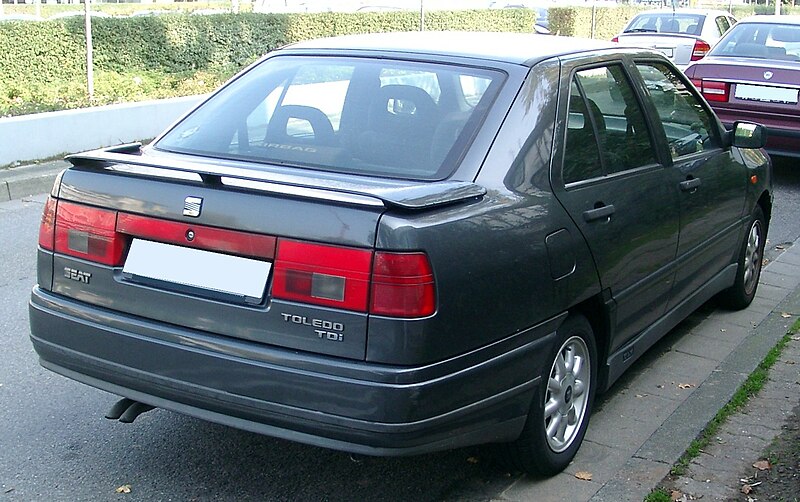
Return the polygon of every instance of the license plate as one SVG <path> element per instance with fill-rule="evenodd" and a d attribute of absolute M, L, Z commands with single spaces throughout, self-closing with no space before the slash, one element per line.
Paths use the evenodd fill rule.
<path fill-rule="evenodd" d="M 737 84 L 735 87 L 734 96 L 739 99 L 778 103 L 798 104 L 798 90 L 778 87 L 762 86 L 742 84 Z"/>
<path fill-rule="evenodd" d="M 263 297 L 272 263 L 258 260 L 138 239 L 133 239 L 122 273 L 135 279 L 142 278 L 165 283 L 241 297 L 259 299 Z"/>

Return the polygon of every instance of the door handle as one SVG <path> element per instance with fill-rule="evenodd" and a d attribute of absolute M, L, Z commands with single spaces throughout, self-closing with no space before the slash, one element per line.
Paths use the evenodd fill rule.
<path fill-rule="evenodd" d="M 589 210 L 583 212 L 583 217 L 586 222 L 590 222 L 602 219 L 609 219 L 611 215 L 615 212 L 615 207 L 611 204 L 607 205 L 604 205 L 595 209 Z"/>
<path fill-rule="evenodd" d="M 686 180 L 679 183 L 679 186 L 682 191 L 692 191 L 701 185 L 701 178 L 692 178 Z"/>

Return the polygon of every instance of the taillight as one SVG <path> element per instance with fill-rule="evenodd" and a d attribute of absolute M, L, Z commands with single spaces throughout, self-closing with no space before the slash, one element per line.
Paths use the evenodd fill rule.
<path fill-rule="evenodd" d="M 611 40 L 613 42 L 619 42 L 618 36 L 614 36 Z"/>
<path fill-rule="evenodd" d="M 115 231 L 117 212 L 62 201 L 58 204 L 55 222 L 55 241 L 54 250 L 59 253 L 111 266 L 116 266 L 121 264 L 127 238 Z"/>
<path fill-rule="evenodd" d="M 274 264 L 273 289 L 273 297 L 313 304 L 363 312 L 367 310 L 370 271 L 372 256 L 371 251 L 359 249 L 310 243 L 280 239 Z"/>
<path fill-rule="evenodd" d="M 702 40 L 698 39 L 695 42 L 690 60 L 693 61 L 697 61 L 701 59 L 709 52 L 711 48 L 709 44 Z"/>
<path fill-rule="evenodd" d="M 725 82 L 712 81 L 708 80 L 701 80 L 698 85 L 697 80 L 693 80 L 696 87 L 701 90 L 702 94 L 708 101 L 719 102 L 726 102 L 729 100 L 730 88 L 730 84 Z"/>
<path fill-rule="evenodd" d="M 375 314 L 398 317 L 421 317 L 431 315 L 435 310 L 436 303 L 435 298 L 434 277 L 426 255 L 422 253 L 396 253 L 379 251 L 375 253 L 372 281 L 372 290 L 370 312 Z"/>
<path fill-rule="evenodd" d="M 409 318 L 428 316 L 435 312 L 436 304 L 433 273 L 427 257 L 424 253 L 399 253 L 380 251 L 374 253 L 368 250 L 303 242 L 279 238 L 273 270 L 272 293 L 273 298 L 394 317 Z"/>
<path fill-rule="evenodd" d="M 41 248 L 51 251 L 54 249 L 54 241 L 55 225 L 57 201 L 54 197 L 48 197 L 44 207 L 39 232 L 39 238 L 38 243 Z"/>

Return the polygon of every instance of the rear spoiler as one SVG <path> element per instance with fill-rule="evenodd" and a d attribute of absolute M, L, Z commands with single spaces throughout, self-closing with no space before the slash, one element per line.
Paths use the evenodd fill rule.
<path fill-rule="evenodd" d="M 158 170 L 199 175 L 204 183 L 225 183 L 234 186 L 280 194 L 333 201 L 362 206 L 385 207 L 395 207 L 410 210 L 425 209 L 480 197 L 486 194 L 486 189 L 472 182 L 460 181 L 382 181 L 374 184 L 350 182 L 256 170 L 238 166 L 185 161 L 165 156 L 142 156 L 141 143 L 131 143 L 70 155 L 65 158 L 74 166 L 81 168 L 123 171 L 131 174 L 158 176 Z"/>

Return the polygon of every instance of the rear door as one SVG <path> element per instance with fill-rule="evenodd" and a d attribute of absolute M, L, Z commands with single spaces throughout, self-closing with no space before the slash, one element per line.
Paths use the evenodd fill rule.
<path fill-rule="evenodd" d="M 656 155 L 650 131 L 628 75 L 620 61 L 599 66 L 566 68 L 565 73 L 573 76 L 562 84 L 561 96 L 567 96 L 562 107 L 563 121 L 566 125 L 561 142 L 560 169 L 554 169 L 553 189 L 587 241 L 595 261 L 602 286 L 613 301 L 616 333 L 609 351 L 614 351 L 664 314 L 672 284 L 672 270 L 678 239 L 678 201 L 668 173 Z"/>

